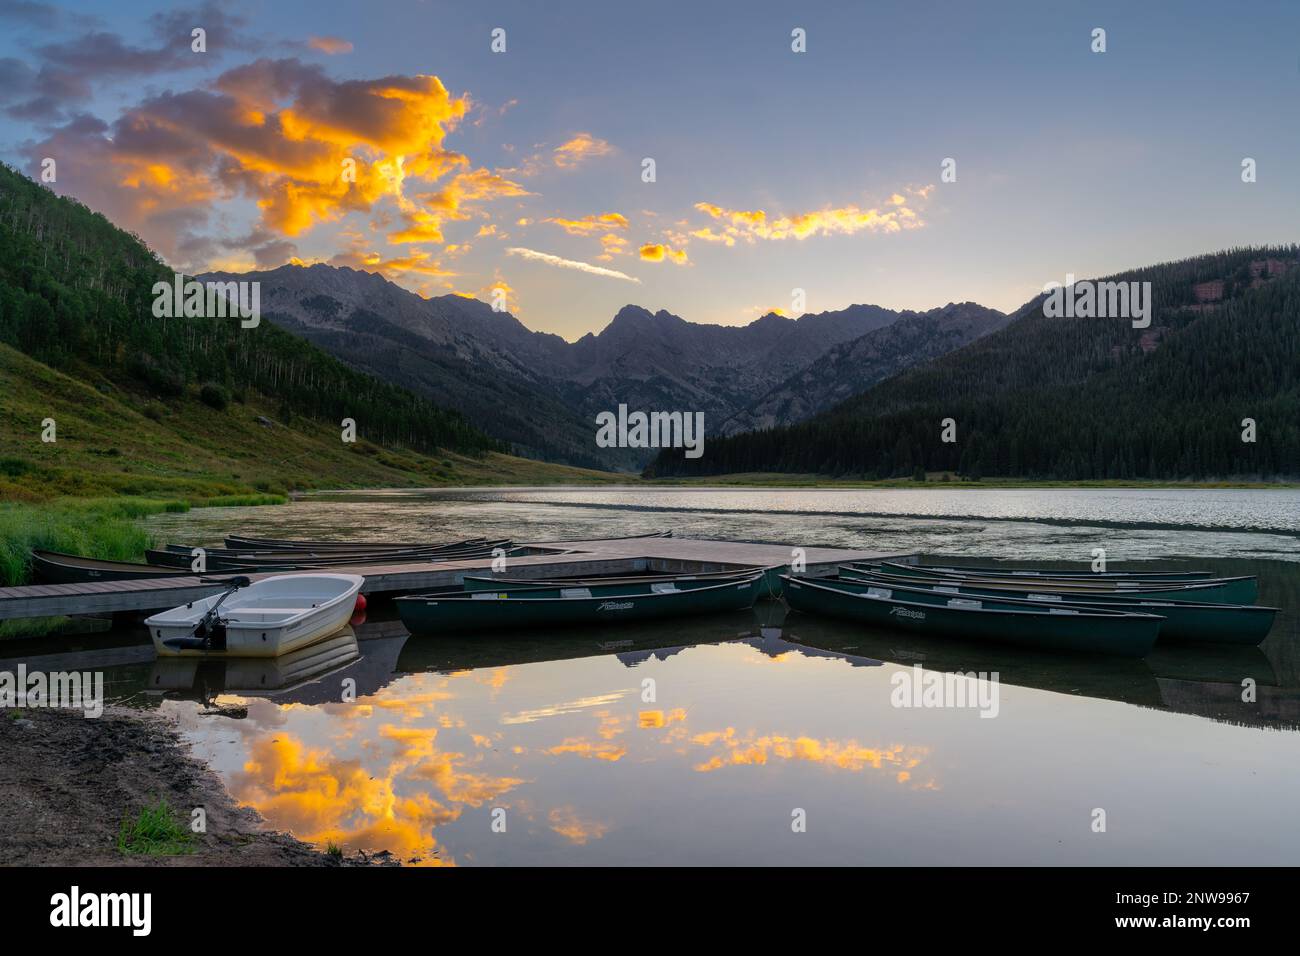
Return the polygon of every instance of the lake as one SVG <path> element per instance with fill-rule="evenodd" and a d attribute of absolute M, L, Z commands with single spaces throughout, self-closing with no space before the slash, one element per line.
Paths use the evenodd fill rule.
<path fill-rule="evenodd" d="M 1297 864 L 1300 832 L 1293 822 L 1300 775 L 1300 492 L 1240 490 L 1004 490 L 938 486 L 901 490 L 597 488 L 540 488 L 373 492 L 310 497 L 283 507 L 205 510 L 156 516 L 147 523 L 164 540 L 210 544 L 228 532 L 301 537 L 440 539 L 507 536 L 519 541 L 634 534 L 667 528 L 682 536 L 777 541 L 1013 561 L 1086 563 L 1102 547 L 1111 563 L 1150 561 L 1260 577 L 1260 602 L 1283 609 L 1261 648 L 1163 646 L 1143 661 L 1041 653 L 853 627 L 794 613 L 771 601 L 744 613 L 605 631 L 463 637 L 408 637 L 390 609 L 378 603 L 324 669 L 152 661 L 129 631 L 109 635 L 118 662 L 107 668 L 114 696 L 172 713 L 234 794 L 276 826 L 314 843 L 390 852 L 420 864 Z M 949 672 L 981 673 L 997 708 L 900 706 L 899 686 Z M 207 712 L 213 704 L 247 707 L 239 720 Z"/>

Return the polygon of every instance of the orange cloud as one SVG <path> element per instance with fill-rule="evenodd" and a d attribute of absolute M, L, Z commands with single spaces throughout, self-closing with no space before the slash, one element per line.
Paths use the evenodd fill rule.
<path fill-rule="evenodd" d="M 571 168 L 589 159 L 610 154 L 614 150 L 609 143 L 583 131 L 553 150 L 553 158 L 556 166 L 562 168 Z"/>
<path fill-rule="evenodd" d="M 545 753 L 555 756 L 566 755 L 574 755 L 589 759 L 597 759 L 612 762 L 616 762 L 622 759 L 628 753 L 626 747 L 606 742 L 596 742 L 580 738 L 566 738 L 562 743 L 544 750 Z"/>
<path fill-rule="evenodd" d="M 352 42 L 344 39 L 330 36 L 311 36 L 307 42 L 309 47 L 329 55 L 351 53 L 354 48 Z"/>
<path fill-rule="evenodd" d="M 255 251 L 259 264 L 280 264 L 297 255 L 290 238 L 353 213 L 371 213 L 379 229 L 395 214 L 401 222 L 388 238 L 393 242 L 442 244 L 445 221 L 466 219 L 493 199 L 528 195 L 522 187 L 489 170 L 471 168 L 467 157 L 444 146 L 445 138 L 467 114 L 469 97 L 451 95 L 437 76 L 420 75 L 337 81 L 316 66 L 293 59 L 262 59 L 225 71 L 205 89 L 156 94 L 125 110 L 111 126 L 86 115 L 69 122 L 32 147 L 36 155 L 59 155 L 67 181 L 78 183 L 78 197 L 125 228 L 138 232 L 179 268 L 203 267 L 234 242 L 207 235 L 223 200 L 245 198 L 254 201 L 260 220 L 253 232 L 263 247 Z M 394 261 L 392 271 L 430 274 L 430 257 L 414 251 L 405 263 Z M 317 38 L 317 46 L 339 49 L 333 38 Z"/>
<path fill-rule="evenodd" d="M 677 264 L 682 265 L 688 264 L 689 260 L 685 250 L 675 249 L 662 243 L 643 244 L 639 250 L 640 259 L 651 262 L 661 262 L 667 259 Z"/>
<path fill-rule="evenodd" d="M 765 211 L 728 209 L 712 203 L 700 202 L 695 207 L 721 224 L 721 233 L 714 232 L 707 227 L 691 234 L 707 241 L 732 243 L 738 238 L 751 243 L 757 239 L 767 240 L 804 239 L 815 235 L 852 234 L 862 231 L 892 233 L 924 226 L 914 209 L 906 205 L 906 198 L 895 192 L 888 201 L 894 208 L 883 212 L 876 208 L 864 209 L 854 205 L 827 208 L 789 216 L 769 216 Z M 918 192 L 923 198 L 928 193 Z"/>
<path fill-rule="evenodd" d="M 617 255 L 626 254 L 628 242 L 627 238 L 613 233 L 605 233 L 601 238 L 602 253 L 595 258 L 601 261 L 610 261 Z"/>
<path fill-rule="evenodd" d="M 609 824 L 581 819 L 572 806 L 556 807 L 549 815 L 550 828 L 576 845 L 583 845 L 591 840 L 603 837 L 610 829 Z"/>
<path fill-rule="evenodd" d="M 627 218 L 621 214 L 614 212 L 599 214 L 591 214 L 576 220 L 557 217 L 547 218 L 542 221 L 558 225 L 570 234 L 586 236 L 617 229 L 625 230 L 630 226 Z"/>

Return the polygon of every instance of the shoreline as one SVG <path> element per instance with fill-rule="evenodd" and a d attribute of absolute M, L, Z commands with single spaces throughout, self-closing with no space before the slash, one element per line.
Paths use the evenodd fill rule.
<path fill-rule="evenodd" d="M 867 480 L 822 478 L 813 476 L 750 476 L 730 480 L 723 476 L 691 478 L 642 478 L 629 474 L 619 476 L 619 482 L 598 481 L 536 485 L 523 485 L 513 482 L 461 485 L 444 485 L 389 487 L 348 487 L 291 491 L 289 495 L 291 501 L 307 498 L 372 494 L 412 494 L 435 491 L 544 489 L 549 490 L 581 489 L 599 487 L 612 491 L 650 487 L 700 490 L 729 489 L 776 490 L 826 489 L 861 490 L 1024 490 L 1047 489 L 1182 490 L 1300 490 L 1300 482 L 1291 481 L 1277 482 L 1216 481 L 1196 482 L 1149 482 L 983 479 L 979 482 L 956 480 L 945 482 L 933 479 L 922 482 L 907 478 Z"/>
<path fill-rule="evenodd" d="M 75 711 L 31 708 L 0 713 L 0 830 L 0 844 L 6 847 L 4 866 L 336 866 L 397 865 L 388 854 L 334 856 L 283 832 L 271 829 L 253 809 L 239 806 L 210 767 L 193 755 L 173 720 L 161 714 L 112 705 L 97 719 L 86 719 Z M 187 826 L 193 808 L 202 807 L 206 815 L 206 833 L 194 834 L 193 852 L 175 855 L 122 854 L 115 845 L 121 823 L 162 798 Z"/>

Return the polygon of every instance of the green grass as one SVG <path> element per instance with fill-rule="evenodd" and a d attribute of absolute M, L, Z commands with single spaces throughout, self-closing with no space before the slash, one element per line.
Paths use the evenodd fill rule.
<path fill-rule="evenodd" d="M 180 855 L 194 852 L 193 835 L 178 819 L 176 813 L 170 808 L 165 799 L 160 798 L 156 805 L 142 808 L 135 820 L 123 819 L 116 843 L 118 851 L 126 855 Z"/>
<path fill-rule="evenodd" d="M 343 855 L 343 851 L 341 847 L 332 841 L 329 841 L 325 851 L 327 855 L 337 859 L 342 859 Z"/>
<path fill-rule="evenodd" d="M 0 641 L 47 637 L 75 624 L 76 619 L 65 616 L 28 618 L 11 619 L 0 621 Z"/>
<path fill-rule="evenodd" d="M 112 560 L 139 561 L 152 542 L 150 537 L 135 520 L 145 515 L 173 509 L 170 502 L 148 502 L 136 499 L 124 499 L 119 502 L 73 502 L 41 506 L 22 503 L 0 505 L 0 585 L 11 586 L 26 583 L 30 576 L 30 552 L 34 547 Z"/>
<path fill-rule="evenodd" d="M 138 519 L 160 513 L 188 512 L 192 507 L 228 507 L 284 504 L 288 499 L 282 495 L 256 493 L 207 499 L 175 500 L 121 497 L 117 498 L 61 499 L 46 503 L 0 503 L 0 587 L 28 583 L 30 579 L 30 553 L 32 549 L 44 549 L 109 560 L 143 561 L 145 550 L 155 543 L 138 523 Z"/>
<path fill-rule="evenodd" d="M 242 495 L 227 495 L 191 502 L 194 506 L 211 507 L 231 507 L 277 505 L 288 503 L 288 496 L 280 494 L 244 494 Z"/>

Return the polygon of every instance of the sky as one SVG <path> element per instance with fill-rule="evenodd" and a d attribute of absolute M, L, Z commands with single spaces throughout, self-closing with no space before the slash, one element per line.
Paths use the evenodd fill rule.
<path fill-rule="evenodd" d="M 866 303 L 917 311 L 967 299 L 1009 312 L 1067 273 L 1083 278 L 1234 246 L 1296 241 L 1300 210 L 1300 3 L 952 2 L 498 2 L 237 0 L 191 4 L 0 0 L 0 159 L 36 179 L 52 157 L 56 192 L 75 197 L 141 237 L 175 270 L 241 270 L 323 262 L 379 272 L 420 295 L 498 296 L 527 327 L 572 338 L 603 328 L 624 304 L 667 310 L 693 322 L 744 324 L 771 310 L 793 315 Z M 1255 160 L 1256 182 L 1242 182 L 1243 159 Z M 192 50 L 192 28 L 204 28 L 206 51 Z M 1105 30 L 1105 52 L 1093 52 L 1095 29 Z M 494 30 L 504 30 L 504 51 L 493 50 Z"/>

